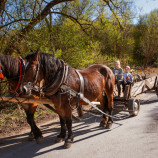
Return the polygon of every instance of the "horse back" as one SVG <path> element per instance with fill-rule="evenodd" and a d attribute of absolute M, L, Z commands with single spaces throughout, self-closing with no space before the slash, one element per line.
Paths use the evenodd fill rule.
<path fill-rule="evenodd" d="M 114 88 L 114 82 L 115 84 L 114 77 L 112 70 L 108 67 L 104 65 L 99 64 L 95 64 L 79 71 L 83 77 L 84 81 L 84 93 L 85 97 L 89 98 L 90 100 L 94 100 L 94 98 L 96 98 L 104 91 L 112 93 Z"/>
<path fill-rule="evenodd" d="M 104 65 L 100 64 L 94 64 L 84 69 L 80 70 L 80 72 L 84 78 L 91 78 L 92 80 L 99 77 L 100 78 L 102 78 L 102 76 L 105 80 L 105 82 L 108 82 L 108 80 L 114 82 L 113 79 L 114 81 L 114 76 L 112 70 L 108 67 Z"/>

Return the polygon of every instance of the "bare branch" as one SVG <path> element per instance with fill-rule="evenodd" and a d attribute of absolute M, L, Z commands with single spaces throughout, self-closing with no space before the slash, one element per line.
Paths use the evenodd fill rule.
<path fill-rule="evenodd" d="M 55 6 L 56 5 L 60 4 L 64 2 L 70 2 L 75 0 L 53 0 L 49 2 L 41 12 L 42 13 L 39 13 L 36 17 L 31 20 L 29 24 L 25 26 L 26 27 L 21 30 L 16 34 L 16 39 L 13 35 L 11 38 L 12 43 L 9 43 L 5 50 L 4 51 L 5 54 L 12 54 L 12 52 L 16 49 L 17 49 L 16 43 L 17 44 L 18 43 L 19 44 L 23 38 L 24 38 L 27 33 L 31 31 L 32 27 L 33 29 L 35 25 L 36 27 L 37 23 L 38 23 L 44 19 L 49 13 L 51 8 Z"/>
<path fill-rule="evenodd" d="M 0 16 L 5 7 L 5 5 L 7 1 L 8 0 L 0 0 Z"/>
<path fill-rule="evenodd" d="M 24 35 L 33 28 L 36 24 L 42 20 L 49 14 L 49 10 L 54 6 L 61 3 L 71 1 L 75 1 L 73 0 L 54 0 L 52 1 L 46 5 L 46 6 L 41 13 L 37 15 L 37 17 L 32 19 L 30 23 L 21 31 L 21 35 L 23 36 Z"/>
<path fill-rule="evenodd" d="M 17 19 L 19 20 L 15 20 L 7 24 L 0 26 L 0 30 L 1 29 L 14 23 L 16 23 L 22 21 L 30 21 L 30 19 Z"/>
<path fill-rule="evenodd" d="M 48 4 L 50 2 L 48 2 L 44 0 L 42 1 Z"/>
<path fill-rule="evenodd" d="M 124 29 L 119 20 L 115 12 L 114 11 L 114 10 L 111 6 L 109 2 L 113 3 L 112 4 L 114 3 L 110 0 L 103 0 L 108 6 L 111 12 L 112 12 L 116 19 L 122 31 Z M 114 7 L 115 7 L 115 6 L 114 5 Z"/>
<path fill-rule="evenodd" d="M 51 13 L 56 14 L 58 14 L 68 18 L 74 22 L 78 24 L 79 24 L 79 25 L 85 34 L 86 33 L 88 36 L 88 32 L 87 34 L 86 29 L 90 28 L 88 27 L 89 28 L 84 28 L 83 25 L 92 25 L 90 24 L 81 24 L 78 19 L 73 17 L 73 16 L 65 14 L 66 13 L 58 12 L 53 12 L 55 11 L 51 12 Z"/>
<path fill-rule="evenodd" d="M 33 19 L 35 15 L 36 3 L 37 5 L 37 0 L 35 0 L 35 4 L 33 10 Z"/>

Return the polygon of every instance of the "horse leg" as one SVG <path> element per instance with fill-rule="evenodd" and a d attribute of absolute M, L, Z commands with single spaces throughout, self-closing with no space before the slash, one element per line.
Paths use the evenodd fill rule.
<path fill-rule="evenodd" d="M 42 133 L 38 127 L 36 125 L 34 119 L 34 113 L 28 113 L 27 111 L 27 121 L 31 128 L 31 130 L 33 134 L 37 144 L 41 142 L 42 138 L 43 138 Z"/>
<path fill-rule="evenodd" d="M 29 104 L 25 104 L 27 103 L 23 104 L 25 103 L 21 104 L 22 107 L 25 111 L 26 115 L 27 116 L 27 111 L 29 111 Z M 28 140 L 30 141 L 34 140 L 34 137 L 32 129 L 31 130 L 28 136 Z M 28 118 L 26 116 L 26 119 Z M 28 122 L 29 121 L 27 121 L 27 122 Z"/>
<path fill-rule="evenodd" d="M 67 127 L 68 132 L 68 136 L 66 140 L 65 141 L 64 148 L 68 149 L 69 148 L 70 148 L 73 142 L 72 124 L 72 111 L 69 106 L 68 103 L 65 103 L 61 104 L 60 108 L 58 105 L 59 104 L 54 104 L 55 106 L 55 108 L 57 112 L 60 117 L 61 131 L 60 135 L 59 136 L 59 137 L 63 137 L 62 138 L 66 136 L 66 129 Z M 66 126 L 65 125 L 66 123 Z"/>
<path fill-rule="evenodd" d="M 68 149 L 69 148 L 70 148 L 73 142 L 73 137 L 74 139 L 72 131 L 72 119 L 70 118 L 66 118 L 66 124 L 68 132 L 68 136 L 66 140 L 65 141 L 64 148 Z"/>
<path fill-rule="evenodd" d="M 109 114 L 108 107 L 108 100 L 106 94 L 102 95 L 99 97 L 99 99 L 100 103 L 102 107 L 103 111 L 104 112 L 108 114 Z M 109 119 L 108 116 L 107 116 L 103 114 L 103 117 L 100 123 L 100 127 L 102 127 L 106 128 L 107 124 Z"/>
<path fill-rule="evenodd" d="M 29 135 L 29 140 L 31 140 L 30 137 L 31 134 L 31 138 L 32 136 L 32 132 L 37 143 L 40 143 L 42 138 L 42 133 L 38 127 L 37 127 L 35 122 L 34 119 L 34 114 L 36 110 L 37 106 L 38 105 L 32 104 L 27 104 L 27 105 L 26 107 L 26 103 L 24 107 L 24 104 L 23 107 L 25 110 L 27 117 L 27 121 L 31 128 L 31 132 Z"/>
<path fill-rule="evenodd" d="M 56 143 L 59 143 L 65 140 L 66 134 L 66 121 L 63 117 L 59 116 L 60 120 L 61 130 L 59 135 L 58 135 L 56 139 Z"/>
<path fill-rule="evenodd" d="M 113 93 L 109 94 L 111 93 L 107 94 L 108 102 L 108 111 L 109 115 L 112 115 L 113 109 Z M 113 122 L 113 118 L 111 117 L 109 117 L 108 122 L 106 128 L 109 129 L 112 127 Z"/>

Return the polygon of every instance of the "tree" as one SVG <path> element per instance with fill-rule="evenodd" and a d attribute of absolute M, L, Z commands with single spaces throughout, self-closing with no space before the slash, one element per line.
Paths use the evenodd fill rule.
<path fill-rule="evenodd" d="M 147 32 L 146 30 L 145 35 L 141 43 L 142 49 L 142 53 L 145 57 L 144 67 L 147 67 L 148 65 L 152 60 L 155 54 L 158 53 L 158 9 L 157 11 L 151 12 L 147 18 L 146 22 L 147 28 Z"/>
<path fill-rule="evenodd" d="M 40 5 L 39 3 L 39 7 L 41 8 L 41 11 L 38 12 L 36 16 L 35 11 L 35 9 L 38 1 L 35 1 L 34 3 L 34 7 L 32 11 L 32 15 L 33 15 L 31 19 L 27 19 L 17 16 L 18 19 L 17 19 L 13 17 L 9 23 L 5 24 L 2 26 L 0 28 L 1 29 L 14 23 L 22 21 L 29 21 L 23 28 L 17 31 L 16 35 L 11 36 L 10 41 L 8 45 L 4 51 L 5 54 L 12 54 L 14 50 L 16 50 L 18 47 L 18 45 L 20 42 L 27 34 L 29 32 L 41 21 L 49 14 L 51 8 L 62 3 L 67 2 L 74 1 L 72 0 L 53 0 L 49 2 L 44 1 L 41 1 Z M 42 10 L 42 7 L 43 2 L 45 2 L 45 5 Z M 27 1 L 23 1 L 24 5 L 28 2 Z M 18 13 L 18 10 L 17 11 Z M 6 13 L 7 15 L 7 12 Z"/>
<path fill-rule="evenodd" d="M 158 10 L 155 10 L 149 14 L 142 16 L 141 16 L 138 24 L 136 27 L 134 37 L 135 35 L 135 47 L 134 52 L 135 50 L 135 56 L 140 57 L 141 61 L 140 62 L 146 67 L 153 61 L 156 61 L 156 59 L 154 60 L 154 55 L 155 57 L 158 52 Z"/>
<path fill-rule="evenodd" d="M 50 18 L 53 22 L 53 17 L 56 17 L 57 15 L 61 15 L 63 17 L 69 18 L 74 22 L 78 24 L 85 33 L 87 33 L 87 29 L 91 28 L 93 22 L 91 20 L 93 17 L 94 7 L 95 1 L 93 0 L 53 0 L 49 1 L 41 0 L 27 0 L 29 1 L 21 0 L 2 0 L 3 4 L 7 4 L 0 8 L 0 11 L 3 10 L 3 14 L 1 17 L 1 21 L 0 30 L 5 33 L 0 34 L 2 37 L 4 34 L 4 38 L 6 38 L 6 34 L 9 35 L 8 40 L 8 45 L 6 45 L 3 51 L 6 54 L 12 54 L 15 50 L 19 53 L 20 53 L 18 48 L 20 43 L 33 28 L 38 28 L 39 24 L 45 19 L 46 20 L 47 18 L 47 25 L 48 23 L 48 15 L 50 15 Z M 115 13 L 116 10 L 119 9 L 119 5 L 118 0 L 117 0 L 115 4 L 113 1 L 109 0 L 103 1 L 105 2 L 107 7 L 111 10 L 120 26 L 120 28 L 122 27 L 120 22 Z M 53 16 L 50 14 L 54 14 L 56 16 Z M 69 2 L 73 2 L 74 3 L 69 3 Z M 90 14 L 91 12 L 91 16 L 90 18 Z M 50 21 L 49 24 L 51 24 Z"/>

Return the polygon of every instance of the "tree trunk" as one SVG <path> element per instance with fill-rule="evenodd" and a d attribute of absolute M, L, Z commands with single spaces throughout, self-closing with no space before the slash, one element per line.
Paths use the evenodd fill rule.
<path fill-rule="evenodd" d="M 5 7 L 5 5 L 7 1 L 8 0 L 0 0 L 0 16 Z"/>
<path fill-rule="evenodd" d="M 149 63 L 149 59 L 150 61 L 149 57 L 145 57 L 144 68 L 148 68 L 147 67 Z"/>

